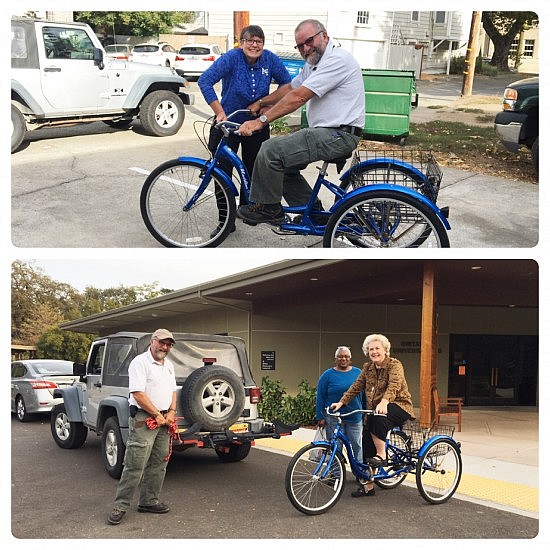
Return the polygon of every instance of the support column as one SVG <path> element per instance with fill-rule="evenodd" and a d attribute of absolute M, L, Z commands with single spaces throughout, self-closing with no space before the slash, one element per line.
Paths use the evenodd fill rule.
<path fill-rule="evenodd" d="M 432 388 L 436 387 L 437 367 L 437 330 L 436 307 L 436 293 L 435 270 L 433 262 L 427 260 L 424 264 L 423 281 L 421 332 L 420 375 L 420 386 L 419 390 L 420 402 L 420 424 L 431 425 L 435 417 L 435 413 L 432 396 Z"/>
<path fill-rule="evenodd" d="M 249 12 L 233 12 L 233 17 L 234 39 L 234 47 L 239 47 L 239 39 L 242 29 L 249 25 Z"/>

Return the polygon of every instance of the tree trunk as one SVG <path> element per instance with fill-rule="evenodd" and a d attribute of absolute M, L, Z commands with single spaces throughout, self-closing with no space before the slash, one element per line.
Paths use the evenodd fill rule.
<path fill-rule="evenodd" d="M 494 52 L 490 63 L 502 71 L 510 71 L 509 60 L 509 52 L 513 41 L 523 27 L 526 19 L 519 18 L 512 21 L 506 32 L 502 34 L 492 21 L 492 12 L 484 12 L 482 14 L 482 24 L 485 31 L 491 40 L 494 46 Z"/>

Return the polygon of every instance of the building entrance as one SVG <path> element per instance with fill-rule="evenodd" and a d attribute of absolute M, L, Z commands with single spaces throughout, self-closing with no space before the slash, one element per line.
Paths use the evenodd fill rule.
<path fill-rule="evenodd" d="M 462 397 L 466 406 L 480 406 L 516 405 L 533 406 L 537 404 L 538 386 L 538 336 L 472 335 L 450 335 L 450 365 L 448 387 L 448 396 Z"/>

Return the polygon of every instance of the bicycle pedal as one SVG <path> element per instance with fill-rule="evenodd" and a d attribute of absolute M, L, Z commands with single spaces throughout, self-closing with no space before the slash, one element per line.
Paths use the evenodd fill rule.
<path fill-rule="evenodd" d="M 279 227 L 271 227 L 271 229 L 275 234 L 280 235 L 296 235 L 298 234 L 294 231 L 290 230 L 286 230 L 282 229 Z"/>

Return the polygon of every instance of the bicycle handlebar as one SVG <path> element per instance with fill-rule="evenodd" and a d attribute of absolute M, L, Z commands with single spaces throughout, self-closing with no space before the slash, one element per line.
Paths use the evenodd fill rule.
<path fill-rule="evenodd" d="M 223 132 L 226 137 L 232 132 L 237 132 L 242 123 L 240 123 L 230 120 L 234 117 L 239 114 L 244 114 L 251 115 L 255 113 L 248 109 L 238 109 L 228 115 L 225 120 L 215 123 L 214 126 Z"/>
<path fill-rule="evenodd" d="M 374 410 L 370 409 L 358 409 L 345 413 L 335 412 L 331 412 L 331 407 L 329 406 L 330 407 L 326 407 L 326 412 L 328 416 L 339 417 L 345 417 L 359 412 L 369 414 L 376 414 Z"/>

